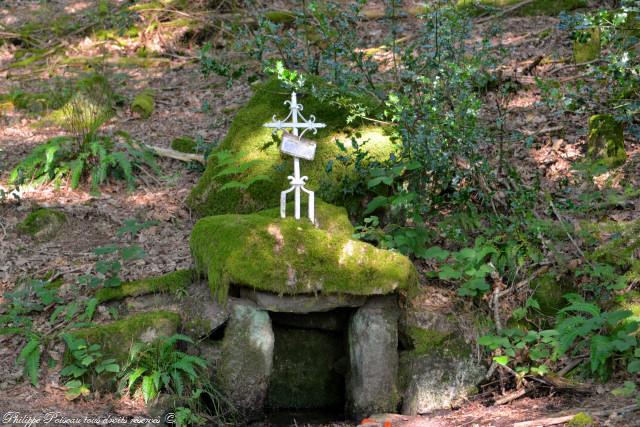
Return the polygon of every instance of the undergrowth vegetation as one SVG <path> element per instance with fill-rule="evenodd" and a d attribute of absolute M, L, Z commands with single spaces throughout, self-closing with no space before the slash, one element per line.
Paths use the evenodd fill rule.
<path fill-rule="evenodd" d="M 353 213 L 359 223 L 355 237 L 407 254 L 426 267 L 425 280 L 454 288 L 459 296 L 493 319 L 494 332 L 477 340 L 493 358 L 491 371 L 511 377 L 512 383 L 521 388 L 530 377 L 568 376 L 576 382 L 592 377 L 603 380 L 622 370 L 638 373 L 640 349 L 637 341 L 638 311 L 625 308 L 634 304 L 631 290 L 638 284 L 638 241 L 628 239 L 638 222 L 618 223 L 619 232 L 605 232 L 607 225 L 588 219 L 595 208 L 588 194 L 600 194 L 620 201 L 638 198 L 633 188 L 616 189 L 610 185 L 601 193 L 592 184 L 603 168 L 576 164 L 575 179 L 564 183 L 566 193 L 554 193 L 542 188 L 539 176 L 524 178 L 506 153 L 531 145 L 531 139 L 505 132 L 502 116 L 493 124 L 480 116 L 483 95 L 492 91 L 503 101 L 519 88 L 491 72 L 501 53 L 487 42 L 492 30 L 485 34 L 486 40 L 470 39 L 471 19 L 464 11 L 446 2 L 434 2 L 418 16 L 419 28 L 402 38 L 402 2 L 386 1 L 385 17 L 389 30 L 381 47 L 366 46 L 357 30 L 365 2 L 343 6 L 333 2 L 311 3 L 290 11 L 290 19 L 277 23 L 258 13 L 255 18 L 258 24 L 243 27 L 245 37 L 237 44 L 251 57 L 261 62 L 265 73 L 276 76 L 286 89 L 307 92 L 346 112 L 349 122 L 362 121 L 381 124 L 394 136 L 395 152 L 386 159 L 374 159 L 368 151 L 366 141 L 336 141 L 342 153 L 326 165 L 329 173 L 337 162 L 354 170 L 342 182 L 342 200 L 365 199 L 366 207 Z M 561 28 L 573 40 L 583 44 L 597 32 L 605 56 L 597 57 L 588 73 L 605 93 L 599 106 L 625 125 L 625 131 L 636 135 L 638 102 L 637 7 L 624 1 L 619 9 L 561 15 Z M 593 91 L 580 82 L 563 86 L 548 80 L 536 79 L 546 105 L 555 114 L 583 114 L 593 107 Z M 200 58 L 207 73 L 217 73 L 231 80 L 243 77 L 245 69 L 208 57 L 208 47 Z M 569 187 L 593 188 L 592 192 L 583 191 L 579 198 L 567 197 Z M 313 84 L 321 78 L 326 84 Z"/>
<path fill-rule="evenodd" d="M 134 143 L 126 132 L 117 132 L 116 135 L 125 142 L 119 144 L 110 137 L 99 133 L 100 129 L 113 115 L 117 97 L 105 76 L 95 73 L 84 77 L 77 82 L 73 93 L 67 95 L 65 102 L 49 114 L 49 119 L 61 125 L 70 135 L 55 137 L 37 147 L 10 172 L 9 182 L 16 185 L 28 183 L 41 184 L 52 182 L 59 186 L 64 180 L 68 180 L 71 188 L 77 188 L 83 180 L 90 180 L 92 192 L 97 192 L 100 186 L 110 177 L 125 180 L 131 189 L 135 186 L 135 172 L 140 167 L 147 166 L 155 172 L 159 171 L 152 153 L 141 145 Z"/>

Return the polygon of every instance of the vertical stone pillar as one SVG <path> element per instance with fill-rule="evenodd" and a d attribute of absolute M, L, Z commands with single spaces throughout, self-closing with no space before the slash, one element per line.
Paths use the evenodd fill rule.
<path fill-rule="evenodd" d="M 270 318 L 267 312 L 259 309 L 251 302 L 234 300 L 231 305 L 231 316 L 226 328 L 222 344 L 222 351 L 220 363 L 217 373 L 217 380 L 222 390 L 239 410 L 249 417 L 256 415 L 262 412 L 267 393 L 272 368 L 274 345 L 274 335 Z"/>
<path fill-rule="evenodd" d="M 373 297 L 363 306 L 354 313 L 350 321 L 348 335 L 350 366 L 349 376 L 347 382 L 347 409 L 352 418 L 359 419 L 375 413 L 396 412 L 399 401 L 399 396 L 397 384 L 398 362 L 398 322 L 399 312 L 397 302 L 397 296 Z"/>

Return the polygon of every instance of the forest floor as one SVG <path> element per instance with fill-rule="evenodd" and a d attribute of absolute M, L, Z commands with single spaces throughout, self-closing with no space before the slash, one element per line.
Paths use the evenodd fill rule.
<path fill-rule="evenodd" d="M 129 191 L 122 182 L 111 182 L 101 188 L 100 194 L 92 194 L 88 188 L 70 189 L 66 184 L 57 189 L 52 185 L 20 188 L 19 199 L 10 198 L 0 204 L 0 295 L 11 290 L 24 279 L 56 274 L 67 285 L 92 269 L 97 258 L 92 251 L 95 247 L 127 241 L 115 235 L 128 217 L 142 221 L 157 221 L 157 225 L 141 231 L 138 242 L 148 255 L 124 267 L 122 278 L 127 280 L 157 275 L 191 266 L 188 241 L 194 220 L 184 201 L 201 173 L 179 161 L 159 159 L 162 175 L 141 174 L 135 190 Z M 143 88 L 153 88 L 157 96 L 155 110 L 149 119 L 143 119 L 123 106 L 105 128 L 107 135 L 123 130 L 142 143 L 168 148 L 174 138 L 186 135 L 214 143 L 224 137 L 235 111 L 251 97 L 250 85 L 242 78 L 228 85 L 223 77 L 203 77 L 196 59 L 197 47 L 181 30 L 163 33 L 151 31 L 124 46 L 113 40 L 98 40 L 85 31 L 81 37 L 69 37 L 54 45 L 52 40 L 44 40 L 56 53 L 23 67 L 11 67 L 19 47 L 10 43 L 0 46 L 0 93 L 41 91 L 54 78 L 73 78 L 96 65 L 117 84 L 116 91 L 129 100 Z M 512 156 L 523 176 L 533 177 L 539 171 L 544 178 L 543 186 L 554 192 L 572 173 L 572 164 L 584 156 L 587 116 L 578 114 L 556 114 L 543 104 L 540 90 L 533 82 L 533 76 L 550 76 L 567 81 L 579 77 L 585 68 L 567 65 L 564 60 L 571 55 L 571 41 L 558 28 L 558 19 L 553 17 L 505 17 L 478 25 L 478 34 L 492 24 L 501 28 L 491 43 L 502 44 L 507 51 L 503 68 L 505 75 L 513 75 L 523 86 L 507 100 L 505 125 L 533 138 L 530 148 L 514 144 Z M 483 395 L 455 410 L 397 421 L 393 425 L 420 426 L 508 426 L 516 422 L 583 411 L 596 412 L 624 406 L 629 403 L 608 393 L 616 385 L 615 379 L 610 385 L 594 385 L 591 394 L 555 393 L 519 399 L 507 405 L 486 407 Z M 0 336 L 0 416 L 10 411 L 37 414 L 53 411 L 84 416 L 111 414 L 144 416 L 145 410 L 140 401 L 104 396 L 85 401 L 67 402 L 56 369 L 50 370 L 36 389 L 21 380 L 22 371 L 14 362 L 22 341 L 20 337 Z M 0 188 L 11 189 L 7 182 L 8 172 L 36 146 L 63 132 L 60 128 L 40 123 L 44 112 L 9 109 L 0 113 Z M 4 3 L 0 12 L 0 26 L 15 29 L 29 22 L 45 23 L 66 15 L 84 24 L 95 3 L 88 1 L 37 1 L 18 0 Z M 39 243 L 17 232 L 15 227 L 35 206 L 54 207 L 67 213 L 68 220 L 63 231 L 50 241 Z M 640 184 L 640 146 L 627 140 L 628 168 L 617 179 L 636 186 Z M 616 206 L 599 212 L 600 216 L 619 221 L 640 217 L 640 198 L 621 208 Z M 162 53 L 145 62 L 126 63 L 120 59 L 134 57 L 141 45 L 154 47 Z M 619 417 L 598 417 L 602 425 L 632 426 L 640 423 L 632 413 Z M 484 115 L 488 121 L 498 116 L 493 95 L 487 94 Z M 525 75 L 521 73 L 541 54 L 546 59 Z M 64 58 L 103 58 L 97 65 L 87 61 L 60 61 Z M 367 31 L 375 33 L 375 24 L 369 24 Z M 579 191 L 570 197 L 580 197 Z"/>

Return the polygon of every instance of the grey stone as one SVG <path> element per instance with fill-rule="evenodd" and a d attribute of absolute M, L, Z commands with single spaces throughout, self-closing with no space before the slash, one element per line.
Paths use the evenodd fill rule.
<path fill-rule="evenodd" d="M 274 334 L 268 313 L 255 307 L 252 303 L 240 300 L 232 300 L 231 305 L 231 316 L 227 325 L 222 343 L 222 352 L 218 370 L 216 374 L 222 392 L 226 394 L 236 408 L 249 417 L 257 415 L 263 410 L 272 369 L 274 346 Z"/>
<path fill-rule="evenodd" d="M 350 368 L 347 384 L 347 406 L 349 414 L 354 418 L 358 419 L 374 413 L 395 412 L 399 402 L 399 396 L 397 383 L 398 361 L 398 309 L 396 296 L 372 297 L 363 307 L 357 310 L 350 320 L 348 333 Z"/>
<path fill-rule="evenodd" d="M 124 316 L 135 313 L 162 310 L 174 312 L 180 315 L 183 333 L 195 339 L 205 337 L 218 328 L 229 318 L 229 310 L 227 306 L 221 306 L 215 299 L 211 297 L 209 288 L 205 281 L 190 284 L 187 295 L 178 295 L 171 293 L 156 293 L 124 298 L 124 300 L 111 302 L 108 306 L 115 307 L 120 316 Z"/>
<path fill-rule="evenodd" d="M 276 312 L 300 313 L 323 312 L 342 307 L 358 307 L 363 305 L 367 301 L 367 296 L 345 295 L 293 295 L 281 296 L 272 293 L 257 291 L 241 287 L 240 292 L 241 297 L 254 301 L 260 307 L 266 310 Z"/>
<path fill-rule="evenodd" d="M 400 371 L 406 376 L 405 381 L 407 385 L 403 395 L 402 413 L 408 415 L 424 414 L 442 409 L 448 409 L 460 402 L 468 396 L 477 392 L 476 386 L 483 380 L 486 374 L 486 368 L 474 358 L 470 352 L 464 352 L 459 349 L 453 351 L 443 348 L 426 354 L 415 354 L 415 352 L 404 352 L 400 358 Z"/>
<path fill-rule="evenodd" d="M 341 331 L 346 329 L 350 313 L 348 309 L 339 309 L 328 312 L 316 312 L 304 314 L 292 313 L 271 313 L 271 318 L 273 323 L 297 328 L 312 329 L 316 329 L 330 331 Z"/>

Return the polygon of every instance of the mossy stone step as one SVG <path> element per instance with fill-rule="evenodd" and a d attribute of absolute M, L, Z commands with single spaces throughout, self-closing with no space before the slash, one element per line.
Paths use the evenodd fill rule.
<path fill-rule="evenodd" d="M 115 358 L 121 363 L 127 360 L 131 346 L 137 342 L 151 342 L 158 338 L 171 336 L 177 332 L 180 322 L 180 318 L 178 314 L 166 311 L 157 311 L 132 315 L 116 321 L 92 327 L 74 330 L 69 333 L 75 337 L 84 339 L 90 344 L 100 344 L 102 352 L 105 356 Z"/>

